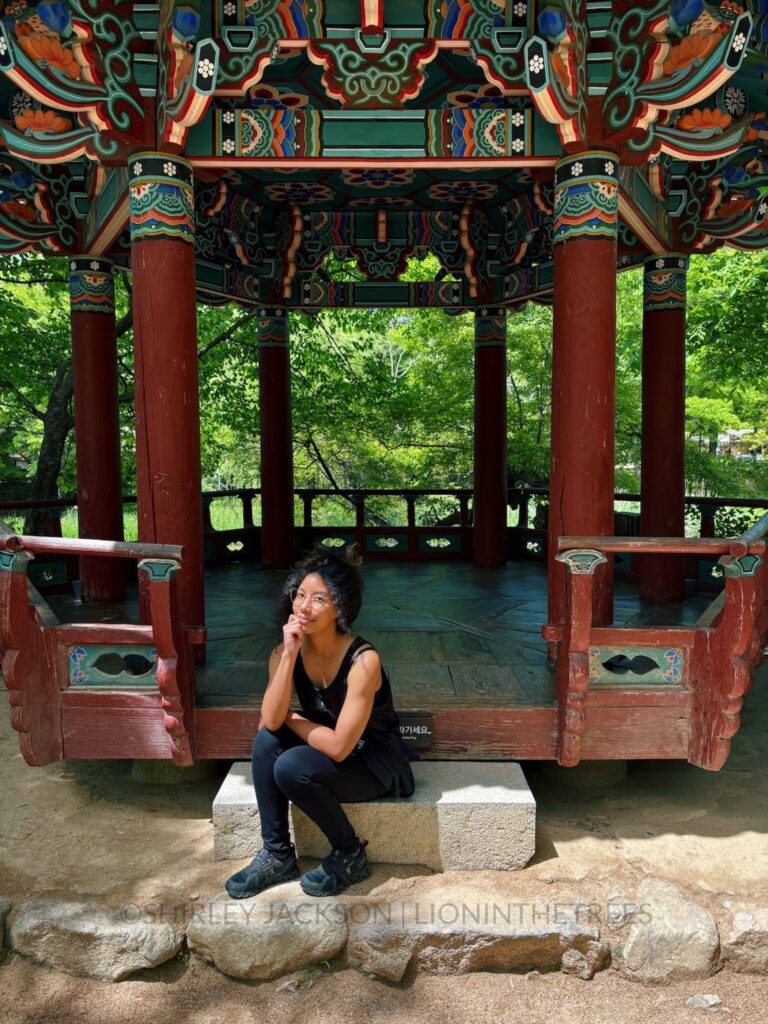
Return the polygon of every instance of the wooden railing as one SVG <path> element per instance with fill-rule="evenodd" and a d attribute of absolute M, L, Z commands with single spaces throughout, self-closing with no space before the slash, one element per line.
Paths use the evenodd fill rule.
<path fill-rule="evenodd" d="M 468 560 L 472 554 L 472 537 L 470 503 L 473 497 L 471 490 L 388 489 L 335 491 L 326 489 L 300 489 L 295 492 L 303 506 L 303 521 L 297 532 L 300 547 L 306 547 L 319 540 L 331 544 L 357 543 L 366 558 L 393 560 L 423 560 L 431 558 L 443 560 Z M 349 502 L 354 512 L 354 524 L 344 527 L 317 524 L 314 514 L 317 500 L 339 499 Z M 433 498 L 455 501 L 456 508 L 450 523 L 418 524 L 418 506 Z M 405 503 L 405 523 L 394 525 L 384 522 L 376 522 L 376 516 L 371 509 L 372 503 L 385 499 L 396 499 Z"/>
<path fill-rule="evenodd" d="M 297 502 L 296 546 L 300 551 L 318 539 L 339 544 L 356 542 L 368 558 L 389 560 L 472 559 L 472 491 L 468 489 L 353 489 L 343 490 L 299 488 L 294 492 Z M 238 488 L 203 492 L 203 515 L 206 563 L 215 564 L 261 558 L 261 529 L 254 521 L 254 501 L 260 497 L 260 488 Z M 518 523 L 507 531 L 509 558 L 546 559 L 548 490 L 534 487 L 509 489 L 508 506 L 518 514 Z M 768 509 L 767 499 L 687 496 L 686 507 L 698 509 L 700 537 L 715 537 L 717 512 L 732 509 Z M 12 501 L 0 504 L 0 512 L 23 513 L 31 509 L 49 509 L 52 513 L 45 530 L 48 535 L 61 536 L 59 517 L 63 511 L 78 505 L 74 497 L 54 500 Z M 451 522 L 425 523 L 419 509 L 431 499 L 452 499 L 456 509 Z M 226 529 L 214 528 L 214 503 L 227 498 L 240 502 L 241 509 L 238 524 Z M 348 525 L 326 525 L 317 505 L 330 501 L 340 502 L 350 511 Z M 382 522 L 372 510 L 376 503 L 388 498 L 401 500 L 404 513 L 399 523 Z M 714 561 L 705 553 L 689 564 L 689 574 L 703 584 L 717 582 L 711 579 Z M 638 532 L 639 515 L 617 511 L 614 528 L 616 536 L 633 536 Z M 631 549 L 615 557 L 617 574 L 633 574 Z M 616 502 L 640 502 L 640 494 L 616 492 Z M 135 495 L 123 498 L 125 505 L 136 504 Z"/>
<path fill-rule="evenodd" d="M 543 627 L 543 638 L 557 645 L 557 683 L 559 714 L 558 761 L 563 765 L 577 765 L 582 755 L 590 692 L 607 687 L 662 686 L 687 690 L 690 694 L 688 761 L 709 770 L 719 770 L 728 758 L 731 739 L 739 729 L 742 699 L 753 683 L 754 672 L 764 658 L 764 646 L 768 632 L 768 577 L 764 559 L 768 514 L 751 529 L 733 540 L 705 538 L 685 540 L 649 538 L 561 537 L 557 559 L 567 566 L 566 622 Z M 620 552 L 651 554 L 704 554 L 717 557 L 725 575 L 725 588 L 698 622 L 689 627 L 628 627 L 594 625 L 593 587 L 595 568 Z"/>
<path fill-rule="evenodd" d="M 175 546 L 18 536 L 4 527 L 0 529 L 0 634 L 3 650 L 3 675 L 8 694 L 13 728 L 20 734 L 20 749 L 28 765 L 44 765 L 66 757 L 169 758 L 181 765 L 192 764 L 192 712 L 195 696 L 194 669 L 190 641 L 200 642 L 201 636 L 186 633 L 179 615 L 175 577 L 181 566 L 184 550 Z M 28 569 L 36 557 L 82 555 L 135 560 L 147 587 L 150 624 L 61 623 L 28 579 Z"/>

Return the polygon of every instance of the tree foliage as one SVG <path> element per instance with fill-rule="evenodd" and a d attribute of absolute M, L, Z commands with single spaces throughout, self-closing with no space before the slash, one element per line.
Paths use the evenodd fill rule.
<path fill-rule="evenodd" d="M 340 489 L 362 487 L 468 488 L 472 486 L 474 325 L 472 315 L 448 316 L 439 310 L 378 310 L 291 315 L 294 451 L 296 486 Z M 768 380 L 764 296 L 768 287 L 768 255 L 723 251 L 693 259 L 689 279 L 687 387 L 688 488 L 691 493 L 768 495 L 766 462 L 723 453 L 716 439 L 727 430 L 748 432 L 746 446 L 761 450 L 768 440 L 764 397 Z M 40 475 L 41 451 L 45 452 L 46 417 L 57 401 L 67 414 L 55 428 L 64 434 L 52 487 L 62 493 L 75 492 L 71 404 L 71 353 L 65 261 L 26 256 L 0 259 L 0 446 L 5 497 L 14 481 L 28 492 Z M 203 472 L 207 487 L 258 486 L 260 470 L 258 353 L 255 311 L 234 307 L 198 307 L 198 331 Z M 531 304 L 508 317 L 508 463 L 510 484 L 546 485 L 549 472 L 551 360 L 551 309 Z M 617 312 L 616 444 L 617 487 L 630 490 L 638 488 L 641 422 L 642 272 L 635 270 L 619 276 Z M 132 344 L 129 278 L 118 278 L 119 363 L 125 492 L 134 491 Z M 425 280 L 437 271 L 433 259 L 410 266 L 406 276 Z M 343 264 L 337 273 L 355 273 Z"/>

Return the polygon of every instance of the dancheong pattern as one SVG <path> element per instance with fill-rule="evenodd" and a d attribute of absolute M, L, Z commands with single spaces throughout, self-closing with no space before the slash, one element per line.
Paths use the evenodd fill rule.
<path fill-rule="evenodd" d="M 318 112 L 310 110 L 295 110 L 264 107 L 250 110 L 227 110 L 216 112 L 216 151 L 225 157 L 293 157 L 316 156 L 320 154 L 320 117 Z"/>
<path fill-rule="evenodd" d="M 258 348 L 279 347 L 284 347 L 289 344 L 290 338 L 289 320 L 287 310 L 281 308 L 259 309 L 258 324 Z"/>
<path fill-rule="evenodd" d="M 477 309 L 475 319 L 475 348 L 500 347 L 505 347 L 507 339 L 506 334 L 506 311 L 502 309 L 489 309 Z"/>
<path fill-rule="evenodd" d="M 688 263 L 687 258 L 680 254 L 670 254 L 662 257 L 655 257 L 647 261 L 644 268 L 644 296 L 643 307 L 646 312 L 674 309 L 686 309 L 686 274 Z"/>
<path fill-rule="evenodd" d="M 556 166 L 555 189 L 555 220 L 554 239 L 555 245 L 580 238 L 593 238 L 616 239 L 618 216 L 618 161 L 613 153 L 593 151 L 560 161 Z"/>
<path fill-rule="evenodd" d="M 143 241 L 149 239 L 174 239 L 192 243 L 194 234 L 193 193 L 193 180 L 191 164 L 181 158 L 155 153 L 138 153 L 129 162 L 129 195 L 131 238 L 133 242 Z"/>
<path fill-rule="evenodd" d="M 532 124 L 530 111 L 503 109 L 480 109 L 458 108 L 449 110 L 429 111 L 427 115 L 427 154 L 433 156 L 450 155 L 457 158 L 521 156 L 532 151 Z"/>
<path fill-rule="evenodd" d="M 402 109 L 408 100 L 415 98 L 420 92 L 426 77 L 422 69 L 434 59 L 438 52 L 435 40 L 408 41 L 395 43 L 383 50 L 377 47 L 366 49 L 360 42 L 349 40 L 334 41 L 317 40 L 310 42 L 307 53 L 311 61 L 323 67 L 322 81 L 328 95 L 337 100 L 344 109 L 356 110 L 369 109 Z"/>
<path fill-rule="evenodd" d="M 85 255 L 71 258 L 69 262 L 69 279 L 71 312 L 76 313 L 105 313 L 113 316 L 115 306 L 113 268 L 112 261 L 103 258 Z"/>

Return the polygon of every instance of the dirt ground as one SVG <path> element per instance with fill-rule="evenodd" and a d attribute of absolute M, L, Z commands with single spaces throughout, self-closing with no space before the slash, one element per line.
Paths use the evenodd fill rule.
<path fill-rule="evenodd" d="M 239 983 L 183 952 L 175 961 L 117 984 L 88 981 L 34 966 L 13 955 L 0 968 L 0 1016 L 6 1024 L 116 1024 L 120 1023 L 250 1024 L 267 1016 L 271 1021 L 344 1022 L 367 1017 L 373 1022 L 428 1021 L 580 1022 L 621 1024 L 694 1021 L 707 1013 L 684 1006 L 690 995 L 713 992 L 721 998 L 731 1020 L 751 1024 L 766 1021 L 768 979 L 722 972 L 707 980 L 654 989 L 622 980 L 609 969 L 588 982 L 560 974 L 513 975 L 486 973 L 447 978 L 422 976 L 400 984 L 381 983 L 334 964 L 271 983 Z M 631 892 L 645 875 L 670 880 L 724 921 L 723 902 L 768 903 L 768 675 L 764 667 L 746 701 L 740 730 L 725 769 L 713 774 L 680 762 L 630 762 L 627 780 L 608 786 L 578 788 L 532 762 L 522 764 L 537 801 L 537 853 L 528 866 L 516 875 L 520 896 L 565 893 L 590 901 L 619 883 Z M 224 879 L 245 862 L 213 862 L 211 803 L 229 764 L 219 763 L 219 777 L 173 787 L 133 782 L 130 762 L 64 762 L 37 770 L 24 765 L 4 708 L 0 720 L 0 890 L 16 904 L 33 897 L 88 899 L 114 905 L 181 907 L 198 906 L 221 891 Z M 363 894 L 391 877 L 416 873 L 406 867 L 375 865 L 372 877 L 354 889 Z"/>

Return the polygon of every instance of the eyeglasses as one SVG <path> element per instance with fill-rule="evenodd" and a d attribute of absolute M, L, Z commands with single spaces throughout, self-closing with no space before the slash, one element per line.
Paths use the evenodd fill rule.
<path fill-rule="evenodd" d="M 332 603 L 328 595 L 318 592 L 311 594 L 305 592 L 301 589 L 296 589 L 291 591 L 290 597 L 293 605 L 303 606 L 308 599 L 311 607 L 316 611 L 319 612 L 331 606 Z"/>

